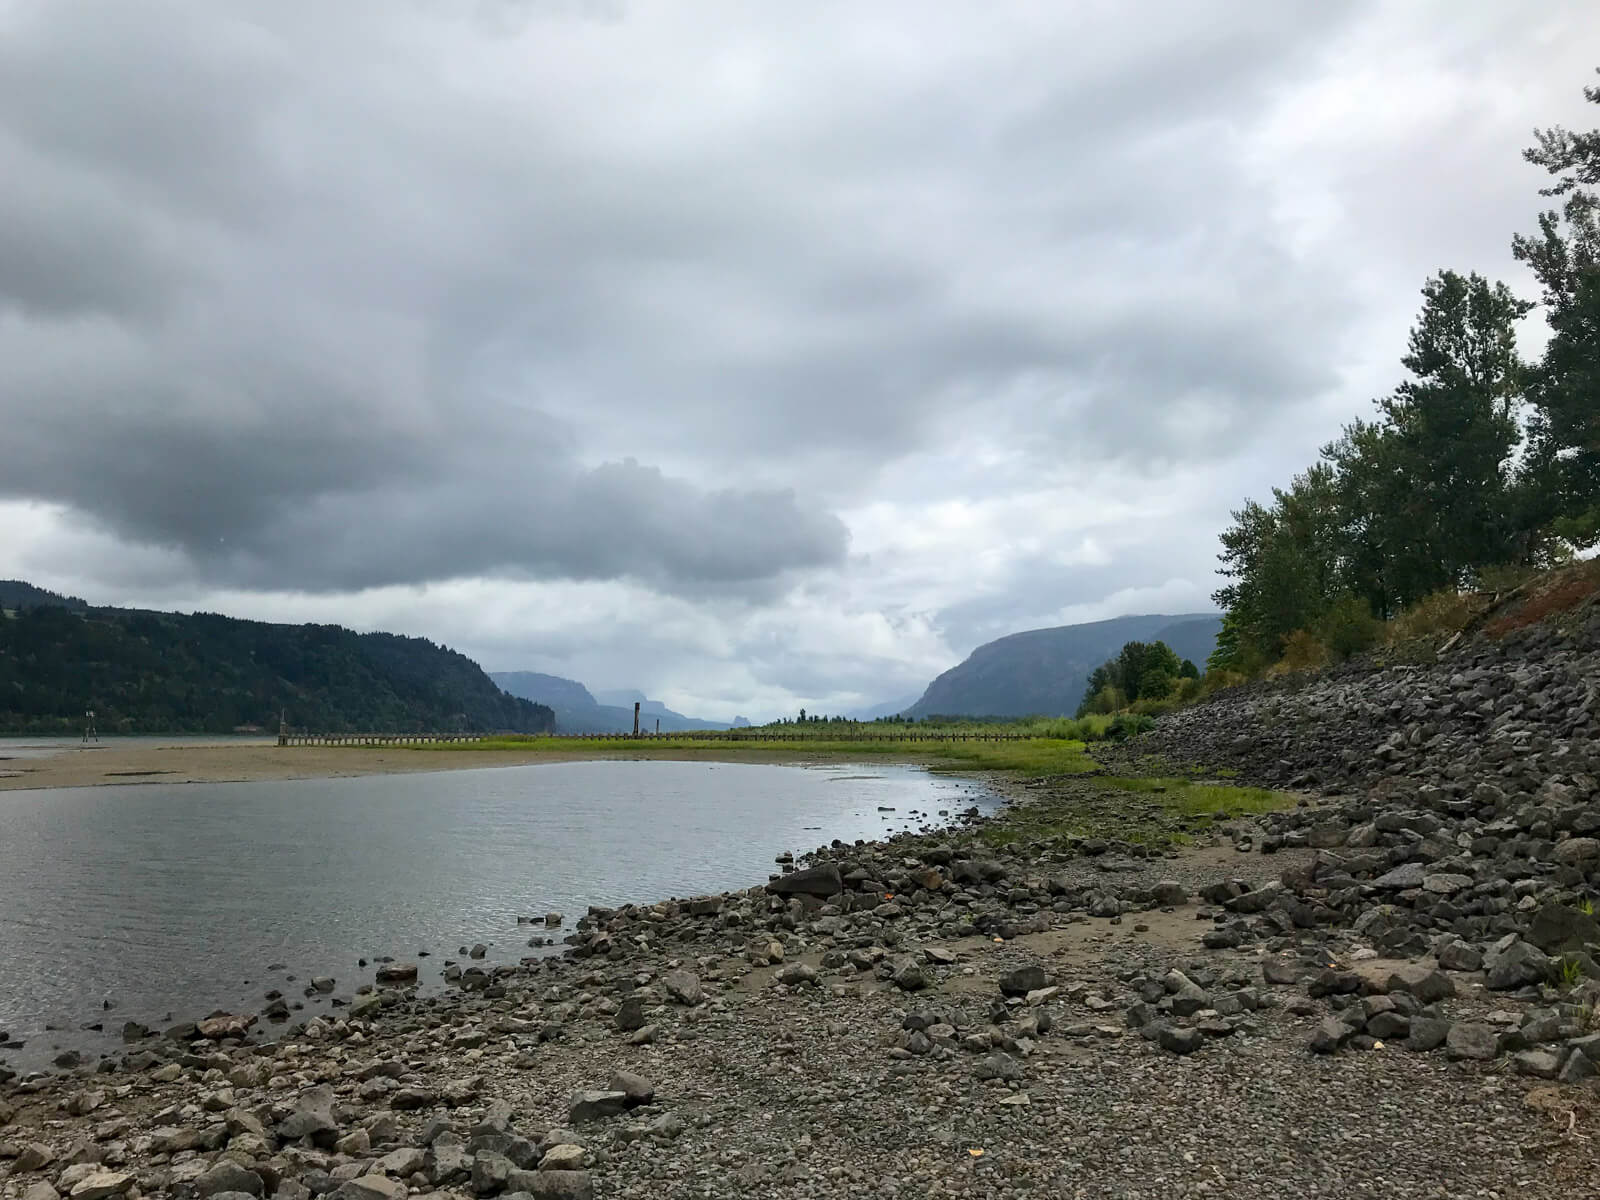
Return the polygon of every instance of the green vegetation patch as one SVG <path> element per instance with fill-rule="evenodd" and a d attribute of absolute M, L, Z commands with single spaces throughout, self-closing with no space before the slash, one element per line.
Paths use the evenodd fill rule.
<path fill-rule="evenodd" d="M 1186 843 L 1215 820 L 1275 811 L 1293 806 L 1298 800 L 1289 794 L 1257 788 L 1198 782 L 1180 778 L 1095 777 L 1074 780 L 1006 810 L 977 834 L 980 840 L 992 846 L 1089 838 L 1094 837 L 1160 847 Z"/>
<path fill-rule="evenodd" d="M 692 758 L 719 761 L 779 761 L 823 758 L 880 760 L 886 758 L 920 762 L 951 770 L 1007 771 L 1042 776 L 1081 775 L 1099 770 L 1080 739 L 1038 738 L 992 742 L 978 741 L 921 741 L 817 738 L 776 741 L 742 738 L 654 737 L 635 739 L 529 736 L 504 736 L 474 742 L 426 743 L 416 749 L 443 752 L 522 751 L 531 755 L 649 758 Z"/>

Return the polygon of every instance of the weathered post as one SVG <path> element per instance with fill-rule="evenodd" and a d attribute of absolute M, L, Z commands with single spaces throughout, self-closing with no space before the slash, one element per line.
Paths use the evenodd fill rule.
<path fill-rule="evenodd" d="M 633 736 L 637 738 L 640 732 L 639 728 L 640 708 L 641 706 L 639 701 L 635 701 L 634 707 L 633 726 Z"/>

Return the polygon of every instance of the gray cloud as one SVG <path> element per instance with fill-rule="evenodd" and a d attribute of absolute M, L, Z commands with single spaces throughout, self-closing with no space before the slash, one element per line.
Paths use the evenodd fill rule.
<path fill-rule="evenodd" d="M 1285 477 L 1388 382 L 1422 275 L 1443 265 L 1507 272 L 1507 238 L 1538 205 L 1515 157 L 1532 124 L 1582 121 L 1575 38 L 1587 7 L 1563 0 L 1532 16 L 1495 5 L 1284 2 L 1241 12 L 1226 0 L 1141 7 L 819 2 L 796 9 L 712 0 L 687 8 L 596 0 L 101 0 L 10 0 L 0 18 L 0 497 L 56 505 L 28 561 L 77 572 L 87 553 L 106 581 L 171 577 L 170 596 L 318 592 L 362 613 L 361 589 L 474 578 L 498 598 L 576 582 L 627 581 L 633 607 L 667 613 L 689 598 L 729 627 L 719 672 L 696 677 L 706 696 L 900 682 L 979 639 L 1140 588 L 1208 593 L 1216 525 L 1245 490 Z M 462 630 L 501 665 L 594 643 L 593 630 Z M 1162 503 L 1091 526 L 1106 559 L 1061 558 L 1052 542 L 1084 535 L 1057 512 L 1153 491 Z M 682 676 L 688 660 L 652 641 L 648 619 L 604 662 Z"/>

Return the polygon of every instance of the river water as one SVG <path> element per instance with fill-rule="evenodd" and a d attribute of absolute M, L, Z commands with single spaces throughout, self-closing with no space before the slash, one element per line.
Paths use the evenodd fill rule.
<path fill-rule="evenodd" d="M 476 942 L 488 945 L 487 963 L 518 961 L 549 911 L 566 914 L 562 936 L 590 904 L 645 902 L 752 886 L 768 878 L 776 854 L 943 822 L 937 813 L 996 804 L 976 783 L 899 766 L 799 766 L 605 761 L 304 781 L 111 787 L 0 792 L 0 1029 L 25 1046 L 0 1052 L 0 1062 L 16 1069 L 43 1066 L 59 1047 L 107 1050 L 127 1019 L 158 1027 L 212 1011 L 260 1011 L 270 988 L 305 1006 L 296 1020 L 328 1006 L 301 994 L 311 976 L 334 975 L 343 998 L 373 975 L 357 961 L 385 955 L 421 963 L 423 987 L 435 986 L 445 958 Z M 540 918 L 538 927 L 517 924 L 517 916 Z M 103 1022 L 104 1037 L 81 1026 Z"/>

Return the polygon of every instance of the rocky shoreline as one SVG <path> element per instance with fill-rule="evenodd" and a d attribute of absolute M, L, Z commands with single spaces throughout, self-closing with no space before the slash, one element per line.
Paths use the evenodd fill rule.
<path fill-rule="evenodd" d="M 587 912 L 564 955 L 513 967 L 460 963 L 453 991 L 419 996 L 411 964 L 388 964 L 380 985 L 267 1045 L 226 1020 L 140 1043 L 107 1062 L 0 1084 L 0 1198 L 103 1200 L 116 1196 L 385 1200 L 432 1193 L 462 1196 L 1256 1197 L 1594 1195 L 1600 1174 L 1600 992 L 1594 900 L 1600 893 L 1600 740 L 1594 717 L 1559 680 L 1504 720 L 1493 680 L 1491 710 L 1436 696 L 1437 727 L 1414 738 L 1398 710 L 1381 740 L 1404 765 L 1358 788 L 1264 816 L 1210 821 L 1185 849 L 1069 832 L 999 846 L 989 827 L 827 847 L 749 891 Z M 1512 749 L 1457 771 L 1471 720 Z M 1044 780 L 1022 789 L 1030 805 L 1062 804 L 1095 780 Z M 1134 754 L 1171 753 L 1184 723 L 1174 723 Z M 1309 769 L 1335 773 L 1350 743 L 1335 745 Z M 1185 721 L 1220 730 L 1226 718 L 1200 709 Z M 1486 678 L 1457 670 L 1474 695 Z"/>

